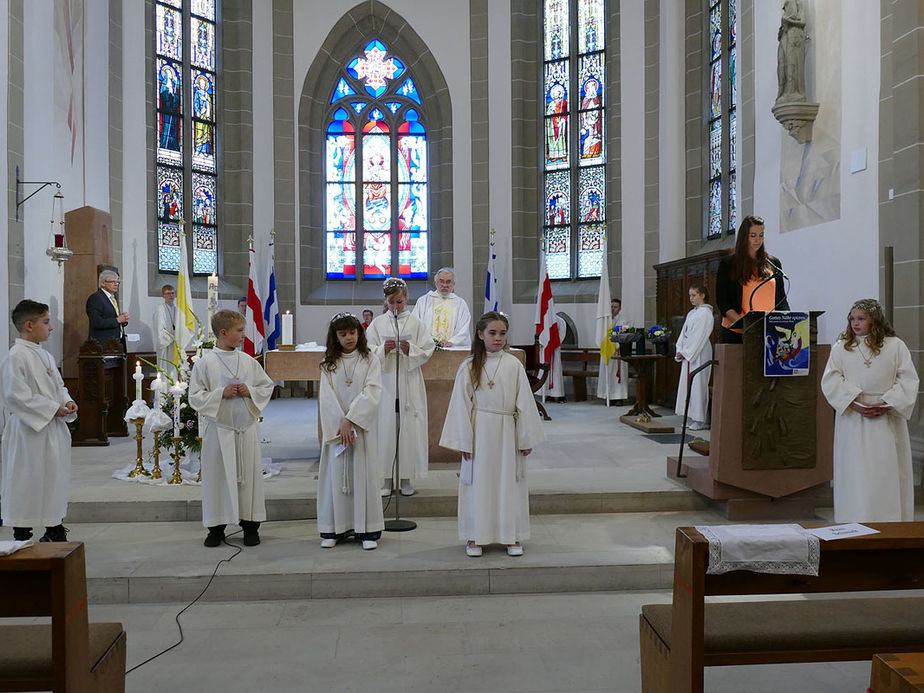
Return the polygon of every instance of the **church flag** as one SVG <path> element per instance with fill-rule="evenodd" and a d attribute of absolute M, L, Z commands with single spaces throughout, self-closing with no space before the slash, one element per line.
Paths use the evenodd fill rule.
<path fill-rule="evenodd" d="M 271 239 L 268 245 L 267 264 L 264 273 L 267 282 L 266 291 L 266 297 L 263 308 L 263 317 L 265 325 L 265 337 L 267 350 L 276 350 L 276 343 L 281 335 L 281 329 L 277 298 L 274 266 L 275 264 L 274 233 L 271 232 Z"/>
<path fill-rule="evenodd" d="M 185 358 L 185 349 L 192 343 L 196 336 L 195 316 L 193 312 L 186 235 L 181 226 L 180 231 L 180 262 L 178 274 L 176 296 L 176 317 L 174 327 L 174 365 L 179 369 L 181 363 Z"/>
<path fill-rule="evenodd" d="M 550 280 L 547 272 L 546 263 L 545 248 L 542 249 L 539 277 L 540 281 L 537 296 L 537 301 L 535 315 L 535 326 L 540 348 L 540 362 L 551 365 L 554 352 L 560 347 L 561 342 L 552 293 Z"/>
<path fill-rule="evenodd" d="M 497 278 L 495 266 L 496 255 L 494 247 L 494 231 L 492 228 L 489 252 L 489 260 L 487 270 L 485 293 L 484 312 L 495 311 L 499 311 L 499 307 L 497 289 Z"/>
<path fill-rule="evenodd" d="M 610 330 L 613 320 L 611 313 L 611 296 L 608 271 L 607 252 L 607 239 L 603 238 L 603 255 L 596 313 L 596 340 L 600 345 L 601 356 L 607 364 L 616 350 L 616 346 L 610 339 Z"/>
<path fill-rule="evenodd" d="M 261 300 L 259 294 L 260 285 L 257 273 L 257 259 L 251 238 L 249 253 L 249 274 L 245 323 L 245 331 L 244 350 L 247 355 L 254 356 L 263 351 L 264 334 L 264 324 Z"/>

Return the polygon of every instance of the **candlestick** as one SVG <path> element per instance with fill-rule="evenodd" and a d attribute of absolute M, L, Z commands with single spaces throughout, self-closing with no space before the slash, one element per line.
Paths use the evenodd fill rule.
<path fill-rule="evenodd" d="M 159 450 L 159 441 L 160 431 L 153 431 L 154 441 L 153 453 L 154 465 L 151 474 L 152 479 L 162 479 L 162 474 L 159 462 L 160 455 Z"/>
<path fill-rule="evenodd" d="M 143 375 L 140 363 L 140 361 L 136 361 L 136 365 L 135 372 L 133 378 L 136 384 L 135 389 L 136 391 L 135 396 L 135 400 L 137 401 L 142 399 L 142 387 Z"/>
<path fill-rule="evenodd" d="M 176 435 L 173 437 L 174 447 L 174 451 L 172 455 L 174 463 L 174 469 L 172 477 L 168 480 L 167 484 L 182 484 L 182 477 L 180 473 L 180 448 L 181 438 Z"/>
<path fill-rule="evenodd" d="M 136 427 L 137 454 L 136 459 L 136 466 L 128 475 L 131 479 L 139 476 L 150 476 L 150 472 L 145 469 L 143 465 L 142 440 L 143 439 L 142 428 L 145 420 L 143 417 L 130 420 Z"/>
<path fill-rule="evenodd" d="M 294 344 L 294 316 L 287 310 L 285 314 L 281 316 L 282 339 L 281 343 L 285 345 L 290 345 Z"/>

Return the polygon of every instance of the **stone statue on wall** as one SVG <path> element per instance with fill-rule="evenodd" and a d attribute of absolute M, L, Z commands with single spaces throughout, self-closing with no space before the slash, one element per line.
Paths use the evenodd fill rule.
<path fill-rule="evenodd" d="M 801 0 L 784 0 L 781 25 L 778 32 L 778 90 L 777 103 L 792 101 L 805 101 L 805 20 Z"/>
<path fill-rule="evenodd" d="M 784 0 L 782 8 L 782 19 L 778 34 L 778 93 L 772 112 L 788 133 L 801 143 L 812 140 L 812 128 L 820 104 L 807 102 L 805 73 L 806 59 L 806 23 L 803 0 Z"/>

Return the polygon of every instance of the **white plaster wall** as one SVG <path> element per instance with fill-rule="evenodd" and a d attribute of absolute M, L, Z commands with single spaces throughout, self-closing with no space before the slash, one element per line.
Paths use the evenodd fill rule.
<path fill-rule="evenodd" d="M 674 0 L 660 0 L 660 32 L 659 101 L 659 261 L 664 262 L 681 258 L 685 255 L 684 203 L 685 193 L 684 78 L 685 67 L 684 56 L 684 5 Z"/>
<path fill-rule="evenodd" d="M 8 225 L 7 221 L 10 217 L 9 201 L 8 149 L 7 129 L 8 113 L 8 96 L 7 89 L 0 86 L 0 162 L 0 192 L 0 220 L 4 220 L 0 225 L 0 245 L 4 274 L 6 274 L 8 239 Z M 9 77 L 9 51 L 8 47 L 9 25 L 9 0 L 0 0 L 0 52 L 0 85 L 7 85 Z M 9 281 L 0 281 L 0 345 L 9 344 L 12 336 L 8 317 L 11 309 L 9 305 Z"/>
<path fill-rule="evenodd" d="M 252 5 L 253 21 L 253 121 L 255 126 L 253 133 L 253 166 L 254 170 L 253 195 L 254 235 L 257 242 L 267 243 L 274 219 L 274 163 L 273 158 L 274 144 L 273 95 L 272 2 L 259 2 Z"/>
<path fill-rule="evenodd" d="M 452 99 L 454 248 L 454 262 L 457 269 L 457 290 L 467 297 L 473 294 L 471 236 L 471 152 L 469 16 L 468 3 L 455 0 L 435 0 L 425 3 L 418 0 L 390 0 L 386 5 L 404 18 L 427 45 L 443 73 Z M 293 0 L 295 117 L 297 121 L 299 99 L 306 74 L 321 45 L 336 22 L 356 4 L 355 0 Z M 329 317 L 340 309 L 357 311 L 367 306 L 345 306 L 298 306 L 295 321 L 296 339 L 301 342 L 312 340 L 321 342 L 325 337 Z M 510 135 L 508 130 L 505 143 L 492 141 L 492 147 L 509 148 Z M 305 187 L 313 182 L 297 180 L 299 200 Z M 402 56 L 409 64 L 413 64 L 415 56 Z"/>
<path fill-rule="evenodd" d="M 622 288 L 613 294 L 622 298 L 622 312 L 640 326 L 644 320 L 644 203 L 644 95 L 644 8 L 641 0 L 620 0 L 620 15 L 621 146 L 622 188 Z"/>
<path fill-rule="evenodd" d="M 84 195 L 83 204 L 110 211 L 109 138 L 109 4 L 108 0 L 84 0 L 86 21 L 85 60 L 85 142 Z M 83 206 L 74 203 L 73 207 Z"/>
<path fill-rule="evenodd" d="M 512 253 L 512 168 L 511 131 L 512 106 L 510 96 L 511 73 L 510 30 L 510 0 L 497 0 L 488 4 L 488 43 L 489 121 L 490 228 L 495 229 L 495 248 L 498 259 L 498 300 L 502 311 L 509 312 L 517 333 L 526 325 L 528 334 L 533 334 L 532 315 L 521 316 L 522 309 L 512 306 L 512 274 L 510 268 Z M 484 304 L 485 277 L 473 277 L 472 304 L 473 324 L 483 312 Z M 467 269 L 471 273 L 471 260 Z M 462 269 L 456 260 L 457 270 Z"/>
<path fill-rule="evenodd" d="M 814 9 L 816 21 L 840 21 L 842 38 L 841 65 L 842 106 L 841 111 L 841 217 L 837 220 L 780 234 L 780 157 L 783 137 L 788 137 L 770 112 L 777 93 L 776 58 L 777 49 L 776 32 L 781 17 L 777 3 L 755 3 L 755 52 L 756 162 L 754 206 L 753 212 L 766 218 L 766 247 L 781 259 L 787 274 L 791 277 L 790 304 L 794 309 L 817 309 L 827 311 L 819 320 L 819 340 L 830 343 L 844 327 L 846 314 L 853 300 L 864 297 L 878 297 L 878 140 L 880 21 L 879 4 L 862 0 L 818 0 Z M 866 149 L 868 168 L 851 175 L 848 164 L 850 151 Z"/>

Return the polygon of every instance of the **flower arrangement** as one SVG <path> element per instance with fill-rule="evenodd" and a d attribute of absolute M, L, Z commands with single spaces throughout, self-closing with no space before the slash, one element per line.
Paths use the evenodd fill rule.
<path fill-rule="evenodd" d="M 657 324 L 647 330 L 648 339 L 655 343 L 667 342 L 671 335 L 671 331 Z"/>
<path fill-rule="evenodd" d="M 610 339 L 614 342 L 619 343 L 628 343 L 640 341 L 644 332 L 644 328 L 638 328 L 629 326 L 615 325 L 613 328 Z"/>
<path fill-rule="evenodd" d="M 435 345 L 435 351 L 446 351 L 447 349 L 442 344 L 441 340 L 437 339 L 438 338 L 433 338 L 433 341 Z"/>

